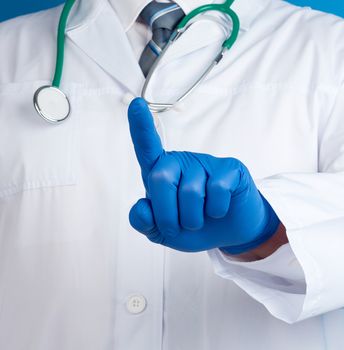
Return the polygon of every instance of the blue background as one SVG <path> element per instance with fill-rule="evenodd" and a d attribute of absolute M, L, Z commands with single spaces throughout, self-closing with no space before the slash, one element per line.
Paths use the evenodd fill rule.
<path fill-rule="evenodd" d="M 54 6 L 61 4 L 64 0 L 1 0 L 0 7 L 0 21 L 23 14 L 36 11 Z M 309 6 L 316 9 L 333 13 L 338 15 L 344 17 L 344 0 L 289 0 L 289 1 L 298 5 L 305 6 Z M 123 1 L 127 0 L 120 0 Z"/>

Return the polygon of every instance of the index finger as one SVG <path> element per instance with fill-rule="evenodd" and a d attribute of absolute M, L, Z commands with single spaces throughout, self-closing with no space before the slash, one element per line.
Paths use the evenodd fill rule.
<path fill-rule="evenodd" d="M 136 98 L 130 104 L 128 112 L 128 117 L 132 141 L 134 145 L 136 156 L 140 165 L 144 179 L 146 179 L 148 174 L 149 173 L 160 156 L 164 152 L 160 137 L 154 125 L 153 117 L 145 100 L 141 98 Z"/>

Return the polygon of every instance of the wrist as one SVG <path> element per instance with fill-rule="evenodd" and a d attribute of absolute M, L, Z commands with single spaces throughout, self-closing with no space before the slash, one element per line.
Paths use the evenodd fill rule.
<path fill-rule="evenodd" d="M 271 238 L 255 248 L 249 251 L 239 254 L 234 255 L 224 251 L 223 252 L 234 260 L 243 262 L 247 262 L 261 260 L 271 255 L 281 247 L 289 242 L 288 239 L 285 226 L 281 223 L 280 223 L 275 233 Z"/>
<path fill-rule="evenodd" d="M 263 220 L 264 224 L 261 229 L 259 234 L 257 235 L 255 239 L 250 241 L 246 243 L 235 246 L 230 246 L 221 248 L 221 250 L 228 254 L 233 255 L 237 255 L 252 251 L 263 244 L 271 239 L 275 234 L 280 224 L 280 220 L 266 199 L 262 195 L 262 203 L 265 208 L 265 219 Z"/>

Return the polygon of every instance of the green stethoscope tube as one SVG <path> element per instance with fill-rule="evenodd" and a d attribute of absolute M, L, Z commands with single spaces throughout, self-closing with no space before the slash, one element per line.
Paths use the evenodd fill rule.
<path fill-rule="evenodd" d="M 217 11 L 226 14 L 231 18 L 233 25 L 231 36 L 223 43 L 222 47 L 228 50 L 233 46 L 238 37 L 240 29 L 240 22 L 238 17 L 236 13 L 231 9 L 231 5 L 233 4 L 235 0 L 227 0 L 221 4 L 209 4 L 201 6 L 197 8 L 192 11 L 182 19 L 180 23 L 178 24 L 177 29 L 181 29 L 185 27 L 191 19 L 205 12 L 212 11 Z"/>
<path fill-rule="evenodd" d="M 57 47 L 56 64 L 54 76 L 52 84 L 53 87 L 59 88 L 63 72 L 64 57 L 65 45 L 65 34 L 67 22 L 69 15 L 74 4 L 76 0 L 67 0 L 65 4 L 59 21 L 57 41 Z"/>

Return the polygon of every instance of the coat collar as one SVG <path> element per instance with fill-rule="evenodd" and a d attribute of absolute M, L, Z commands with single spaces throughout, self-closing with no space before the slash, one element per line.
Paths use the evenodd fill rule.
<path fill-rule="evenodd" d="M 135 95 L 140 95 L 143 84 L 145 80 L 127 37 L 126 30 L 128 30 L 135 16 L 134 12 L 132 7 L 134 3 L 140 3 L 139 9 L 145 5 L 141 0 L 79 0 L 75 5 L 69 19 L 66 34 L 79 48 L 105 71 L 121 83 L 125 90 L 128 90 Z M 241 20 L 241 27 L 247 30 L 254 19 L 271 0 L 236 0 L 236 8 L 233 6 Z M 184 8 L 186 13 L 203 3 L 210 1 L 208 0 L 178 0 L 179 4 Z M 180 57 L 200 47 L 196 42 L 191 45 L 183 46 L 177 56 Z M 209 36 L 209 43 L 215 41 Z"/>
<path fill-rule="evenodd" d="M 67 29 L 72 29 L 84 25 L 88 22 L 92 21 L 99 13 L 104 6 L 109 2 L 117 14 L 124 30 L 124 31 L 128 31 L 142 10 L 151 0 L 77 0 L 69 20 Z M 259 12 L 269 4 L 273 0 L 237 0 L 233 3 L 232 8 L 238 15 L 240 19 L 242 29 L 247 31 Z M 188 13 L 199 6 L 210 3 L 221 3 L 225 0 L 173 0 L 181 6 L 185 13 Z"/>

